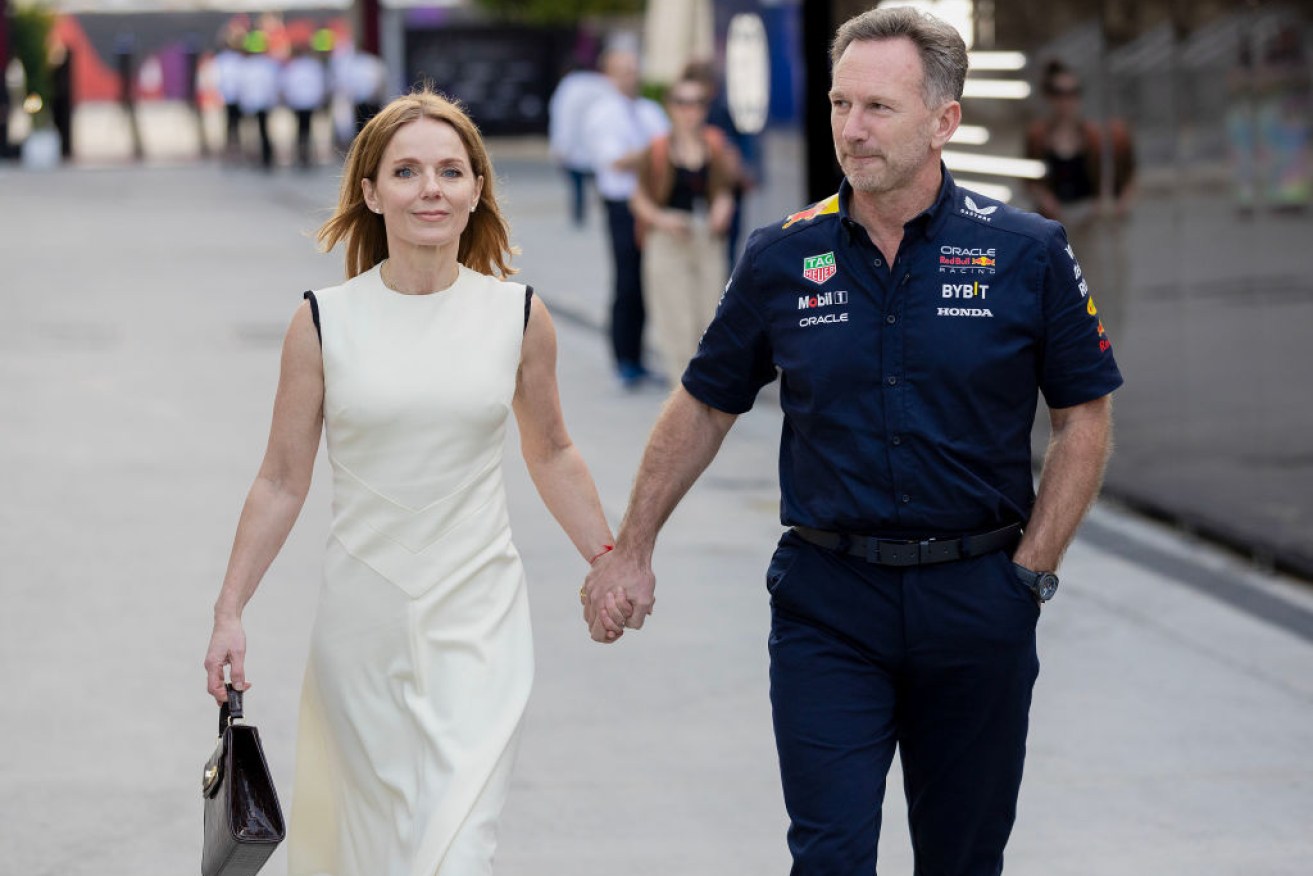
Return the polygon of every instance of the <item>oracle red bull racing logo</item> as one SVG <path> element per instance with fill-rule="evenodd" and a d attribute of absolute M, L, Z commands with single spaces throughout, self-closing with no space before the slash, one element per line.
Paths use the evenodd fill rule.
<path fill-rule="evenodd" d="M 994 274 L 997 267 L 997 256 L 995 248 L 976 248 L 945 245 L 940 248 L 938 263 L 941 273 L 979 273 Z"/>

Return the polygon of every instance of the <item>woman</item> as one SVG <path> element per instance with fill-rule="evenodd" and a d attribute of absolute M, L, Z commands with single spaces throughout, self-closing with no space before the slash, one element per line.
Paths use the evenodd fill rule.
<path fill-rule="evenodd" d="M 644 299 L 666 375 L 676 382 L 694 354 L 703 331 L 710 322 L 726 282 L 725 237 L 734 215 L 734 189 L 738 176 L 738 157 L 721 131 L 707 124 L 709 95 L 705 83 L 691 76 L 684 76 L 671 87 L 665 102 L 671 122 L 671 132 L 652 141 L 640 161 L 638 186 L 630 203 L 643 237 L 643 277 Z"/>
<path fill-rule="evenodd" d="M 1082 268 L 1087 287 L 1097 294 L 1101 312 L 1114 337 L 1123 317 L 1127 274 L 1123 229 L 1134 195 L 1135 158 L 1129 131 L 1123 122 L 1113 119 L 1103 126 L 1085 118 L 1081 106 L 1082 87 L 1078 76 L 1063 63 L 1054 59 L 1046 64 L 1042 85 L 1049 112 L 1029 126 L 1026 139 L 1027 157 L 1044 162 L 1046 175 L 1028 185 L 1038 213 L 1062 223 Z"/>
<path fill-rule="evenodd" d="M 591 476 L 565 428 L 556 391 L 554 330 L 547 309 L 529 288 L 499 279 L 510 273 L 507 225 L 495 200 L 493 168 L 477 130 L 461 109 L 430 91 L 395 99 L 365 126 L 348 153 L 339 205 L 318 236 L 327 248 L 346 242 L 347 283 L 308 294 L 287 331 L 268 451 L 242 511 L 205 661 L 209 693 L 224 701 L 223 666 L 229 664 L 234 687 L 246 688 L 241 612 L 285 539 L 305 499 L 322 425 L 334 476 L 333 524 L 302 697 L 295 786 L 289 833 L 289 873 L 343 876 L 488 873 L 534 663 L 523 572 L 509 531 L 500 463 L 507 412 L 515 412 L 525 462 L 541 497 L 584 558 L 592 560 L 609 550 L 612 539 Z"/>

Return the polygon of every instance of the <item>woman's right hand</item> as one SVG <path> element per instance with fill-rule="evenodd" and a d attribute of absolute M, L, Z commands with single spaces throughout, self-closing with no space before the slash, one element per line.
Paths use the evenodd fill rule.
<path fill-rule="evenodd" d="M 219 705 L 227 701 L 226 685 L 224 675 L 224 665 L 230 666 L 230 682 L 236 690 L 246 691 L 250 686 L 244 677 L 244 660 L 246 648 L 246 640 L 240 619 L 235 617 L 216 618 L 204 665 L 207 676 L 207 691 Z"/>
<path fill-rule="evenodd" d="M 681 239 L 688 239 L 691 235 L 691 223 L 690 218 L 686 211 L 670 210 L 662 210 L 654 222 L 656 227 Z"/>

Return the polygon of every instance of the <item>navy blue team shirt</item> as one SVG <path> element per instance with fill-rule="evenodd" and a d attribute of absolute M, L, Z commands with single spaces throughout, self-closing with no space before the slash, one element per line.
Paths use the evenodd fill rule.
<path fill-rule="evenodd" d="M 739 414 L 751 409 L 759 389 L 779 376 L 783 424 L 779 464 L 782 523 L 857 534 L 932 536 L 974 532 L 1028 519 L 1034 499 L 1029 440 L 1040 391 L 1051 408 L 1066 408 L 1106 396 L 1122 383 L 1092 295 L 1060 224 L 962 189 L 945 169 L 937 202 L 907 224 L 893 266 L 847 212 L 852 190 L 845 179 L 836 195 L 753 234 L 682 382 L 691 396 L 720 411 Z"/>

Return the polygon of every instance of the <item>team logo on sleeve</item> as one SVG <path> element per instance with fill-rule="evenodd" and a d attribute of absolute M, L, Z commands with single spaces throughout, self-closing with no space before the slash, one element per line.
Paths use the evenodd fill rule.
<path fill-rule="evenodd" d="M 804 278 L 818 285 L 823 284 L 833 277 L 837 271 L 834 252 L 827 253 L 806 257 L 803 263 L 803 274 Z"/>
<path fill-rule="evenodd" d="M 964 208 L 961 212 L 966 215 L 981 219 L 985 221 L 990 221 L 989 216 L 998 210 L 998 206 L 994 205 L 983 207 L 978 206 L 974 200 L 970 195 L 964 195 Z"/>
<path fill-rule="evenodd" d="M 1073 265 L 1073 276 L 1076 281 L 1082 297 L 1087 297 L 1089 293 L 1089 289 L 1087 281 L 1083 275 L 1083 272 L 1079 263 L 1075 256 L 1074 251 L 1071 245 L 1067 244 L 1064 250 L 1071 260 Z"/>

